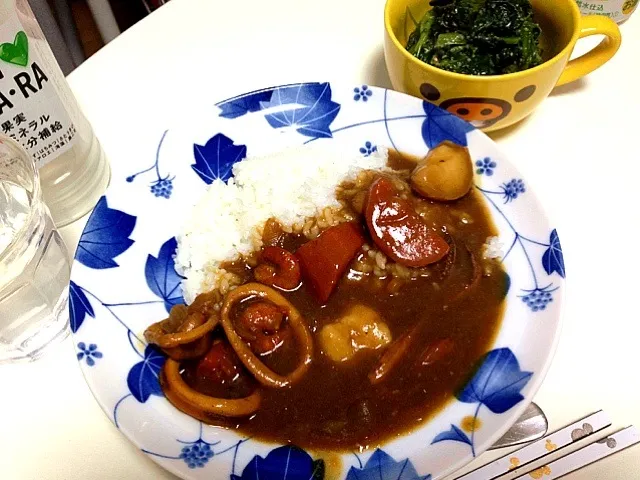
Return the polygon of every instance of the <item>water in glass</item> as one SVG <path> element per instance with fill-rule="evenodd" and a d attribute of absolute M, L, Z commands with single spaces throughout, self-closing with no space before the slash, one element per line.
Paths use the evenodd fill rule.
<path fill-rule="evenodd" d="M 55 228 L 48 210 L 42 199 L 37 172 L 32 159 L 20 146 L 8 138 L 0 136 L 0 363 L 38 358 L 46 347 L 56 340 L 64 338 L 68 333 L 68 314 L 67 309 L 70 266 L 66 246 Z"/>

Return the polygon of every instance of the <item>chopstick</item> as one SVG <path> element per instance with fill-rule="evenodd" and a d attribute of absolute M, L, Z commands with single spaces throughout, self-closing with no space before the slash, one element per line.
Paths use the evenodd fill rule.
<path fill-rule="evenodd" d="M 534 442 L 479 468 L 457 478 L 455 480 L 492 480 L 514 470 L 546 456 L 577 441 L 589 436 L 610 426 L 612 422 L 604 411 L 598 411 Z"/>
<path fill-rule="evenodd" d="M 534 478 L 544 478 L 544 480 L 551 480 L 559 478 L 627 448 L 640 443 L 640 430 L 633 426 L 628 427 L 613 434 L 556 460 L 544 466 L 520 476 L 517 477 L 513 480 L 522 480 Z"/>

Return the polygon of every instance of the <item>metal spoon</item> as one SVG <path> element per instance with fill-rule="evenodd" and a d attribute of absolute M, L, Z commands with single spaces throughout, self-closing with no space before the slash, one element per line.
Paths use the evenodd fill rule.
<path fill-rule="evenodd" d="M 546 435 L 548 428 L 548 421 L 544 413 L 537 404 L 532 402 L 513 425 L 489 450 L 517 445 L 534 441 Z"/>

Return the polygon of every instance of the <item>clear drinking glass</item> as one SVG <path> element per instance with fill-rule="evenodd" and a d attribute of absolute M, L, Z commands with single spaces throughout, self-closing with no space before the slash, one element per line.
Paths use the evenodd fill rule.
<path fill-rule="evenodd" d="M 18 144 L 4 135 L 0 135 L 0 363 L 23 360 L 34 360 L 40 356 L 44 349 L 54 341 L 64 339 L 69 332 L 67 307 L 70 265 L 66 246 L 55 228 L 50 213 L 42 198 L 38 174 L 32 157 Z"/>

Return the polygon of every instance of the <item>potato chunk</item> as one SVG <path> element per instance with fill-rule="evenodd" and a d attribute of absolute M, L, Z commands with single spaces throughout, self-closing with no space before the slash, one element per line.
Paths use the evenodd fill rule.
<path fill-rule="evenodd" d="M 320 342 L 323 353 L 332 360 L 338 362 L 348 361 L 359 351 L 365 349 L 375 350 L 384 346 L 391 342 L 392 338 L 389 328 L 376 311 L 369 307 L 358 304 L 349 308 L 345 314 L 334 323 L 324 326 L 320 333 Z"/>

